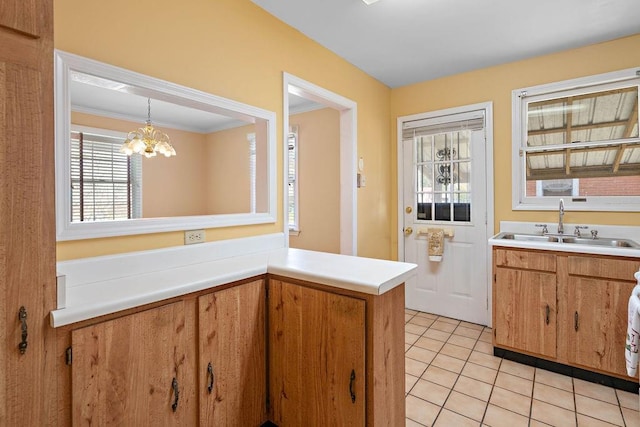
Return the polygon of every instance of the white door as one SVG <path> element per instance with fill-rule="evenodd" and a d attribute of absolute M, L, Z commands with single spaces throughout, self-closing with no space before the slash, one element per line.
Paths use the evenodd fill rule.
<path fill-rule="evenodd" d="M 406 282 L 406 307 L 479 324 L 488 324 L 487 257 L 489 252 L 487 243 L 486 170 L 485 157 L 486 153 L 484 109 L 470 112 L 440 116 L 429 114 L 428 118 L 420 118 L 402 123 L 403 163 L 404 260 L 418 265 L 417 275 Z M 442 229 L 453 236 L 444 237 L 444 249 L 440 263 L 429 259 L 427 238 L 429 229 Z"/>

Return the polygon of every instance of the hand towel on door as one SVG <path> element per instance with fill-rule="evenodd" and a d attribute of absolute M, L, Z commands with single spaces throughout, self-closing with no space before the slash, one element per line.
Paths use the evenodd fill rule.
<path fill-rule="evenodd" d="M 640 285 L 636 285 L 633 290 L 629 299 L 628 308 L 628 325 L 626 338 L 625 351 L 626 367 L 628 375 L 632 377 L 636 375 L 638 364 L 638 355 L 640 332 Z"/>
<path fill-rule="evenodd" d="M 439 228 L 429 228 L 427 233 L 428 247 L 428 256 L 430 261 L 437 262 L 441 262 L 443 254 L 444 248 L 444 230 Z"/>

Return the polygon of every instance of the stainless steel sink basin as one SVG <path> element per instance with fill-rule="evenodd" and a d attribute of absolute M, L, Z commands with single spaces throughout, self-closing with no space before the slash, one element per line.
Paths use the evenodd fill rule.
<path fill-rule="evenodd" d="M 495 238 L 500 239 L 515 240 L 522 241 L 545 242 L 559 242 L 559 238 L 555 236 L 543 235 L 524 234 L 518 233 L 501 233 Z"/>
<path fill-rule="evenodd" d="M 594 239 L 577 237 L 569 235 L 551 234 L 538 235 L 534 234 L 516 233 L 504 232 L 497 235 L 495 239 L 500 239 L 537 242 L 544 242 L 568 244 L 591 246 L 640 249 L 640 244 L 628 239 L 599 238 Z"/>
<path fill-rule="evenodd" d="M 572 237 L 562 237 L 562 243 L 596 246 L 621 247 L 619 248 L 640 248 L 640 245 L 633 241 L 625 239 L 595 238 L 597 239 L 580 238 Z"/>

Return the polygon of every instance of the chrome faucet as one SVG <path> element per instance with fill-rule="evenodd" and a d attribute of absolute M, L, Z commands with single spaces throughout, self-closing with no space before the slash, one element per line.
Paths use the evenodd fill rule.
<path fill-rule="evenodd" d="M 558 234 L 563 234 L 564 232 L 563 215 L 564 217 L 564 204 L 563 199 L 560 199 L 559 206 L 559 213 L 558 230 Z"/>

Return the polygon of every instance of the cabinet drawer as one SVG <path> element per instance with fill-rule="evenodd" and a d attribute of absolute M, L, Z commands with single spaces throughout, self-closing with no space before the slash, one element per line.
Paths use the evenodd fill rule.
<path fill-rule="evenodd" d="M 554 272 L 556 271 L 556 255 L 548 253 L 542 252 L 525 251 L 509 249 L 495 249 L 494 253 L 496 266 L 527 269 L 530 270 L 534 270 Z"/>
<path fill-rule="evenodd" d="M 568 271 L 570 275 L 574 275 L 631 281 L 635 281 L 634 273 L 638 271 L 640 267 L 640 260 L 630 260 L 611 258 L 604 258 L 580 256 L 568 256 Z"/>

